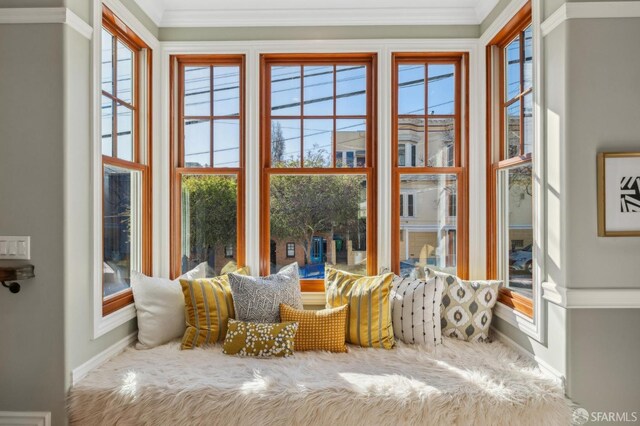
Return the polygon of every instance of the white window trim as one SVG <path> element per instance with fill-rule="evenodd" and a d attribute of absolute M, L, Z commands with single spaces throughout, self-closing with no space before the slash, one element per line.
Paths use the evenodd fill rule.
<path fill-rule="evenodd" d="M 92 152 L 92 181 L 93 197 L 92 212 L 93 286 L 92 290 L 93 312 L 93 339 L 96 339 L 132 319 L 136 316 L 135 306 L 131 304 L 106 316 L 102 316 L 103 299 L 102 276 L 103 270 L 102 247 L 102 178 L 101 125 L 101 51 L 102 7 L 103 3 L 108 7 L 148 45 L 153 51 L 153 62 L 152 66 L 154 70 L 160 69 L 160 43 L 118 0 L 93 0 L 92 74 L 93 137 Z M 141 139 L 145 140 L 148 131 L 157 136 L 159 127 L 159 96 L 156 96 L 160 79 L 154 71 L 152 87 L 154 102 L 153 107 L 153 128 L 149 129 L 142 126 Z M 154 246 L 167 240 L 161 240 L 160 221 L 154 220 L 152 235 Z M 161 215 L 162 210 L 161 201 L 154 193 L 152 207 L 154 214 L 154 219 Z M 153 258 L 154 274 L 158 273 L 157 265 L 162 261 L 161 254 L 153 250 Z M 146 160 L 153 167 L 157 167 L 157 157 Z M 154 173 L 152 178 L 155 189 L 161 184 Z M 142 97 L 149 96 L 144 91 L 148 85 L 142 84 L 143 92 Z M 144 102 L 140 111 L 141 115 L 145 115 Z M 146 124 L 146 119 L 141 121 Z"/>
<path fill-rule="evenodd" d="M 541 33 L 542 5 L 541 0 L 531 0 L 532 4 L 533 45 L 534 61 L 533 73 L 534 97 L 534 142 L 533 151 L 535 155 L 533 163 L 534 181 L 533 190 L 535 195 L 533 201 L 534 252 L 533 287 L 533 319 L 508 306 L 498 302 L 494 310 L 497 316 L 508 323 L 539 342 L 544 342 L 546 338 L 546 333 L 544 325 L 546 321 L 546 310 L 544 301 L 542 297 L 542 285 L 545 275 L 545 257 L 536 253 L 546 253 L 544 236 L 545 232 L 544 213 L 545 206 L 544 189 L 546 182 L 546 177 L 544 169 L 545 147 L 543 136 L 544 132 L 544 118 L 542 114 L 544 107 L 543 84 L 544 80 L 543 69 L 543 38 Z M 486 54 L 485 47 L 495 36 L 515 15 L 527 2 L 527 0 L 518 0 L 509 4 L 479 39 L 479 58 L 480 64 L 486 64 Z M 486 67 L 480 66 L 477 81 L 481 83 L 480 92 L 482 99 L 486 99 Z M 482 135 L 486 136 L 487 132 L 485 111 L 481 111 L 481 121 L 480 125 Z M 470 254 L 474 249 L 470 244 Z M 473 200 L 469 204 L 473 209 Z"/>

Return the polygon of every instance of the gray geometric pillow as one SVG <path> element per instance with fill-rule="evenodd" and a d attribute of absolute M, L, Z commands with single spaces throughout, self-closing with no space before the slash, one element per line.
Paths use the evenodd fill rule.
<path fill-rule="evenodd" d="M 492 318 L 492 309 L 497 301 L 499 287 L 502 285 L 502 281 L 464 281 L 454 275 L 438 272 L 426 267 L 425 272 L 428 277 L 434 277 L 444 283 L 444 288 L 441 309 L 441 327 L 443 336 L 451 337 L 470 342 L 484 342 L 489 341 L 489 330 Z"/>
<path fill-rule="evenodd" d="M 281 269 L 278 273 L 264 277 L 253 277 L 229 273 L 229 279 L 233 300 L 236 320 L 253 322 L 280 323 L 279 307 L 282 302 L 297 309 L 303 309 L 297 262 Z"/>

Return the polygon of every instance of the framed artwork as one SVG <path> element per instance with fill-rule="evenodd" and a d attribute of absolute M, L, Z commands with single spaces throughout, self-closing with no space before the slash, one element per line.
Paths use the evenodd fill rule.
<path fill-rule="evenodd" d="M 599 153 L 597 157 L 598 175 L 598 236 L 640 236 L 640 152 L 635 153 Z"/>

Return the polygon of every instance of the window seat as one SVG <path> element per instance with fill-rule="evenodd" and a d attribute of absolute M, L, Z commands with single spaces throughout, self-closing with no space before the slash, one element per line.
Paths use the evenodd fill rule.
<path fill-rule="evenodd" d="M 203 425 L 226 424 L 242 425 L 327 424 L 371 425 L 375 424 L 496 425 L 551 425 L 570 424 L 570 409 L 560 383 L 544 374 L 515 352 L 500 343 L 473 344 L 447 339 L 433 353 L 423 347 L 398 343 L 394 350 L 368 349 L 350 346 L 347 355 L 322 352 L 298 352 L 288 359 L 264 359 L 242 358 L 224 355 L 220 345 L 208 348 L 181 351 L 177 341 L 146 351 L 130 348 L 91 372 L 71 389 L 69 397 L 69 416 L 71 424 L 80 425 L 127 424 L 170 425 Z"/>

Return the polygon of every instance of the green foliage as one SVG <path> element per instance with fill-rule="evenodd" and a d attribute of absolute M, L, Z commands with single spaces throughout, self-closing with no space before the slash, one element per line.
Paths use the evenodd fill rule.
<path fill-rule="evenodd" d="M 308 260 L 312 237 L 320 232 L 327 232 L 331 234 L 338 232 L 347 234 L 351 232 L 356 233 L 359 225 L 360 202 L 364 200 L 363 176 L 341 175 L 299 175 L 295 176 L 287 175 L 273 175 L 270 182 L 271 196 L 271 237 L 275 239 L 294 241 L 301 244 Z M 312 167 L 318 162 L 323 162 L 320 153 L 316 159 L 309 153 L 306 157 L 305 166 Z"/>
<path fill-rule="evenodd" d="M 182 188 L 183 206 L 189 205 L 190 237 L 190 245 L 199 251 L 221 244 L 235 243 L 236 239 L 237 204 L 237 182 L 235 177 L 199 175 L 200 176 L 187 176 L 183 178 Z"/>

